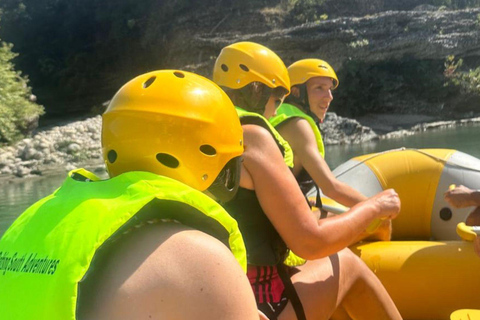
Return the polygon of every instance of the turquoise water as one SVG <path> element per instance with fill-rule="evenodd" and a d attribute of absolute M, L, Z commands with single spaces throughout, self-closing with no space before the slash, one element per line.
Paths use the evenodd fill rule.
<path fill-rule="evenodd" d="M 383 151 L 402 147 L 413 148 L 449 148 L 458 150 L 469 154 L 480 159 L 480 126 L 465 126 L 455 128 L 434 130 L 406 137 L 375 142 L 371 142 L 358 145 L 338 145 L 326 147 L 326 160 L 332 169 L 350 158 L 363 154 Z M 44 177 L 34 178 L 0 185 L 0 236 L 4 232 L 17 216 L 29 206 L 36 201 L 52 192 L 59 187 L 62 182 L 65 178 L 67 174 L 63 173 Z"/>
<path fill-rule="evenodd" d="M 475 126 L 465 126 L 454 128 L 450 128 L 434 130 L 424 132 L 410 136 L 406 136 L 401 138 L 391 139 L 354 145 L 339 145 L 327 146 L 326 151 L 326 160 L 332 170 L 342 163 L 351 158 L 359 155 L 384 151 L 403 147 L 410 148 L 441 148 L 454 149 L 471 155 L 480 159 L 480 126 Z"/>

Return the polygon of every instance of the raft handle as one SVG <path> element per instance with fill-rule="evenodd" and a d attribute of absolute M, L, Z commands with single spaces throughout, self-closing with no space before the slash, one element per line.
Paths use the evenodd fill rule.
<path fill-rule="evenodd" d="M 460 222 L 462 223 L 457 224 L 456 231 L 459 236 L 464 240 L 466 241 L 473 242 L 480 233 L 480 226 L 467 226 L 464 222 Z"/>

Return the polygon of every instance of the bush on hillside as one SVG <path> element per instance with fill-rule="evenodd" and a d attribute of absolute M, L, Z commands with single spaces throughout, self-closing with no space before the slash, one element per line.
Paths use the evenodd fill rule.
<path fill-rule="evenodd" d="M 4 42 L 0 42 L 0 144 L 10 143 L 23 137 L 32 130 L 32 125 L 36 125 L 38 118 L 43 112 L 43 107 L 38 105 L 32 101 L 34 97 L 31 92 L 31 88 L 27 85 L 28 79 L 15 70 L 12 59 L 17 55 L 11 51 L 12 45 Z"/>
<path fill-rule="evenodd" d="M 445 65 L 445 69 L 444 74 L 446 78 L 445 86 L 455 86 L 460 88 L 463 93 L 469 94 L 480 95 L 480 67 L 466 71 L 461 71 L 460 69 L 463 64 L 462 58 L 456 61 L 455 56 L 451 55 L 446 58 Z"/>

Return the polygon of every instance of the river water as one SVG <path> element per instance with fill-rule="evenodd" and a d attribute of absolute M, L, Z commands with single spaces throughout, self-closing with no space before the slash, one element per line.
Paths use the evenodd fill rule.
<path fill-rule="evenodd" d="M 333 169 L 340 164 L 353 157 L 358 155 L 383 151 L 402 147 L 411 148 L 446 148 L 455 149 L 469 154 L 480 159 L 480 126 L 464 126 L 460 127 L 434 130 L 416 134 L 416 135 L 355 145 L 342 145 L 326 146 L 326 159 L 329 166 Z M 32 178 L 6 184 L 0 184 L 0 237 L 20 213 L 37 200 L 49 194 L 59 187 L 66 175 L 64 172 L 46 177 Z"/>

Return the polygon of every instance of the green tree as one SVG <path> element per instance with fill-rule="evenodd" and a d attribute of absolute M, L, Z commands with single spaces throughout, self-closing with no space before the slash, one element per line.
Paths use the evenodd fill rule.
<path fill-rule="evenodd" d="M 480 66 L 475 69 L 469 69 L 469 71 L 459 71 L 463 64 L 463 59 L 455 60 L 455 56 L 451 55 L 446 58 L 444 66 L 445 66 L 444 74 L 446 79 L 445 86 L 454 86 L 459 87 L 462 91 L 462 93 L 480 95 Z"/>
<path fill-rule="evenodd" d="M 18 55 L 12 52 L 13 45 L 0 41 L 0 143 L 10 143 L 23 137 L 32 129 L 32 125 L 36 125 L 38 118 L 43 112 L 43 107 L 38 105 L 32 101 L 34 97 L 31 92 L 31 88 L 27 85 L 28 79 L 15 69 L 12 59 Z"/>

